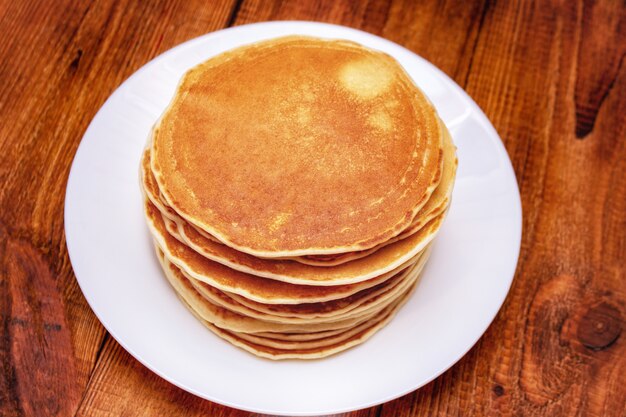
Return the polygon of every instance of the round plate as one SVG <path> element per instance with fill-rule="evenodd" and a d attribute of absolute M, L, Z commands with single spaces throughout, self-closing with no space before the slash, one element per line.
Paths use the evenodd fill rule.
<path fill-rule="evenodd" d="M 75 157 L 68 182 L 65 205 L 65 227 L 68 251 L 78 282 L 93 311 L 114 338 L 139 361 L 166 380 L 198 396 L 236 408 L 271 414 L 306 415 L 336 413 L 372 406 L 399 397 L 431 381 L 460 359 L 487 329 L 505 299 L 515 271 L 521 240 L 521 203 L 512 165 L 497 133 L 479 107 L 444 73 L 403 47 L 373 35 L 340 26 L 307 22 L 271 22 L 236 27 L 202 36 L 173 48 L 145 65 L 121 85 L 99 110 L 86 132 Z M 183 73 L 191 67 L 219 53 L 244 44 L 291 34 L 348 39 L 385 52 L 397 59 L 434 104 L 458 147 L 459 168 L 451 208 L 415 294 L 392 322 L 364 344 L 323 360 L 276 362 L 255 357 L 214 336 L 186 310 L 164 278 L 156 258 L 144 218 L 139 180 L 139 159 L 151 128 L 168 104 Z"/>

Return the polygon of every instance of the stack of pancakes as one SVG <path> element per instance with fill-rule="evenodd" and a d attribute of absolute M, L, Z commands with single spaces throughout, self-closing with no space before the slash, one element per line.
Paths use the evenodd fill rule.
<path fill-rule="evenodd" d="M 361 343 L 387 324 L 410 296 L 428 258 L 432 241 L 440 228 L 450 202 L 457 164 L 454 144 L 431 104 L 393 58 L 351 42 L 301 37 L 286 37 L 237 48 L 196 66 L 185 74 L 172 102 L 154 128 L 140 167 L 147 221 L 166 277 L 189 310 L 215 334 L 254 354 L 271 359 L 325 357 Z"/>

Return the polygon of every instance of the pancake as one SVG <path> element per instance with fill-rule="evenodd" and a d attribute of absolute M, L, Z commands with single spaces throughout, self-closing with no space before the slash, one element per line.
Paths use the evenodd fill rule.
<path fill-rule="evenodd" d="M 157 250 L 166 277 L 180 298 L 184 300 L 196 314 L 204 320 L 221 329 L 233 332 L 249 333 L 268 332 L 286 333 L 293 332 L 315 332 L 340 329 L 348 329 L 367 321 L 376 315 L 378 311 L 359 317 L 323 323 L 304 323 L 296 324 L 269 322 L 242 315 L 223 308 L 210 302 L 201 295 L 175 265 L 168 261 L 162 251 Z"/>
<path fill-rule="evenodd" d="M 339 329 L 337 330 L 332 330 L 319 332 L 303 333 L 273 333 L 265 332 L 247 333 L 250 335 L 272 339 L 284 341 L 307 341 L 319 339 L 326 339 L 326 338 L 339 335 L 347 330 L 343 330 Z"/>
<path fill-rule="evenodd" d="M 273 360 L 294 359 L 318 359 L 338 353 L 360 344 L 364 342 L 389 323 L 399 310 L 408 300 L 415 287 L 413 287 L 394 305 L 390 307 L 388 314 L 380 321 L 373 326 L 353 335 L 342 341 L 334 344 L 305 349 L 291 349 L 287 350 L 267 346 L 263 346 L 243 339 L 238 334 L 221 329 L 202 319 L 191 309 L 190 310 L 203 324 L 217 335 L 233 344 L 257 356 Z"/>
<path fill-rule="evenodd" d="M 414 219 L 412 224 L 399 235 L 370 249 L 357 252 L 350 252 L 333 255 L 314 255 L 279 259 L 288 259 L 315 266 L 334 266 L 364 257 L 387 245 L 410 236 L 418 231 L 428 222 L 443 213 L 449 204 L 455 178 L 457 163 L 455 154 L 456 150 L 449 133 L 441 121 L 440 122 L 444 135 L 443 158 L 444 162 L 442 179 L 430 198 Z M 149 199 L 168 219 L 177 223 L 181 233 L 188 240 L 198 234 L 212 242 L 211 247 L 219 249 L 220 243 L 209 234 L 194 226 L 187 223 L 171 208 L 163 200 L 157 183 L 150 169 L 150 148 L 146 148 L 142 160 L 142 168 L 141 173 L 144 190 Z M 229 266 L 229 259 L 221 256 L 218 250 L 214 255 L 213 259 Z M 223 248 L 222 252 L 235 253 Z M 251 271 L 245 267 L 239 269 L 245 271 Z M 272 277 L 271 273 L 265 276 Z"/>
<path fill-rule="evenodd" d="M 245 341 L 253 343 L 259 346 L 287 350 L 315 349 L 332 345 L 336 345 L 342 342 L 346 342 L 354 336 L 376 326 L 383 321 L 406 294 L 411 291 L 412 287 L 405 290 L 400 297 L 380 311 L 375 317 L 352 328 L 342 332 L 335 336 L 331 337 L 307 341 L 287 341 L 278 339 L 271 337 L 262 337 L 247 333 L 236 333 L 237 337 Z"/>
<path fill-rule="evenodd" d="M 389 263 L 383 257 L 376 259 L 377 263 L 369 266 L 362 262 L 344 266 L 338 273 L 331 269 L 323 271 L 314 266 L 336 266 L 334 265 L 309 265 L 298 258 L 299 262 L 306 265 L 299 265 L 292 260 L 286 259 L 277 260 L 258 258 L 235 250 L 218 242 L 214 239 L 206 236 L 181 218 L 168 206 L 161 201 L 156 183 L 149 169 L 150 150 L 146 148 L 142 161 L 142 177 L 143 191 L 148 199 L 163 215 L 167 230 L 182 242 L 207 258 L 240 271 L 287 282 L 309 284 L 314 283 L 319 285 L 320 281 L 327 279 L 331 280 L 339 276 L 343 278 L 343 282 L 357 282 L 385 272 L 397 266 L 423 248 L 434 236 L 440 221 L 429 230 L 423 230 L 423 239 L 415 239 L 413 245 L 409 245 L 404 249 L 406 253 L 396 252 L 388 253 Z M 326 285 L 335 285 L 340 283 L 334 281 Z M 435 218 L 444 214 L 437 212 Z M 376 270 L 377 266 L 384 269 Z M 359 259 L 364 256 L 355 256 Z M 149 218 L 153 215 L 148 213 Z M 423 225 L 418 228 L 423 229 Z"/>
<path fill-rule="evenodd" d="M 431 252 L 427 249 L 417 262 L 402 273 L 400 277 L 394 278 L 348 297 L 323 303 L 308 303 L 288 305 L 278 305 L 258 303 L 235 294 L 230 295 L 234 300 L 247 307 L 256 311 L 288 319 L 296 318 L 309 320 L 322 317 L 344 317 L 360 314 L 394 297 L 416 281 L 422 270 Z M 398 282 L 389 282 L 397 278 Z"/>
<path fill-rule="evenodd" d="M 204 257 L 186 246 L 167 232 L 165 224 L 159 212 L 147 202 L 148 224 L 152 229 L 155 245 L 164 252 L 168 260 L 183 270 L 189 276 L 224 291 L 244 296 L 248 299 L 267 304 L 297 304 L 327 301 L 346 297 L 364 289 L 369 288 L 383 282 L 414 263 L 414 259 L 387 273 L 372 279 L 352 284 L 345 284 L 333 286 L 318 286 L 291 284 L 241 272 L 212 261 Z"/>
<path fill-rule="evenodd" d="M 248 333 L 238 333 L 236 336 L 246 342 L 250 342 L 259 346 L 264 346 L 278 349 L 291 350 L 312 349 L 334 345 L 343 342 L 352 337 L 378 324 L 384 317 L 384 316 L 363 323 L 348 330 L 342 331 L 336 335 L 317 339 L 302 341 L 285 340 L 273 337 L 263 337 Z"/>
<path fill-rule="evenodd" d="M 178 235 L 186 248 L 190 248 L 204 258 L 218 264 L 224 265 L 236 271 L 293 284 L 324 286 L 333 286 L 357 283 L 377 278 L 413 261 L 434 238 L 442 223 L 445 212 L 426 224 L 417 232 L 405 239 L 386 246 L 367 257 L 330 267 L 317 267 L 290 260 L 276 260 L 259 258 L 239 252 L 225 245 L 206 239 L 192 228 L 182 223 L 177 223 Z M 150 202 L 146 202 L 146 213 L 149 227 L 162 248 L 168 235 L 166 224 L 158 209 Z M 181 246 L 173 243 L 172 246 Z"/>
<path fill-rule="evenodd" d="M 151 168 L 163 197 L 179 216 L 235 250 L 259 257 L 285 257 L 344 253 L 370 249 L 402 233 L 429 199 L 442 177 L 442 130 L 433 107 L 397 62 L 389 56 L 351 42 L 301 37 L 288 37 L 266 41 L 229 51 L 193 68 L 184 76 L 170 105 L 153 130 Z M 337 281 L 332 284 L 370 278 L 360 272 L 346 281 Z"/>
<path fill-rule="evenodd" d="M 317 303 L 291 304 L 285 305 L 279 304 L 275 305 L 251 302 L 244 297 L 223 292 L 205 283 L 191 278 L 181 271 L 201 295 L 208 300 L 234 312 L 267 321 L 290 323 L 307 323 L 335 321 L 339 318 L 347 318 L 349 312 L 350 317 L 357 315 L 364 310 L 362 309 L 352 313 L 352 308 L 363 304 L 370 305 L 384 295 L 397 293 L 399 289 L 405 286 L 407 281 L 412 281 L 415 264 L 386 281 L 375 286 L 358 292 L 350 296 L 336 300 Z M 304 310 L 309 314 L 289 315 L 291 310 Z M 276 312 L 283 312 L 283 314 L 276 314 Z M 385 301 L 384 297 L 379 301 Z"/>
<path fill-rule="evenodd" d="M 309 323 L 327 323 L 356 318 L 372 314 L 390 304 L 402 293 L 415 282 L 424 264 L 417 264 L 384 283 L 342 299 L 319 303 L 310 303 L 294 305 L 265 305 L 258 303 L 250 302 L 243 297 L 234 295 L 229 296 L 205 283 L 199 282 L 187 277 L 196 290 L 207 300 L 224 308 L 239 314 L 269 322 L 298 324 Z M 290 315 L 290 310 L 303 311 L 307 313 Z"/>

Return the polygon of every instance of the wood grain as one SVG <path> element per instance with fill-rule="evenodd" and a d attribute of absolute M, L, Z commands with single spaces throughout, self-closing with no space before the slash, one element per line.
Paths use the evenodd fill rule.
<path fill-rule="evenodd" d="M 346 416 L 436 416 L 498 415 L 551 416 L 625 416 L 626 408 L 626 344 L 624 333 L 626 310 L 626 136 L 626 4 L 618 1 L 384 1 L 179 1 L 4 1 L 0 2 L 0 269 L 0 360 L 0 415 L 5 416 L 75 415 L 94 416 L 184 415 L 243 416 L 249 414 L 201 400 L 167 383 L 134 360 L 105 331 L 90 310 L 77 285 L 67 255 L 63 230 L 63 197 L 72 157 L 90 120 L 104 101 L 125 78 L 158 54 L 187 39 L 228 26 L 267 20 L 303 19 L 337 23 L 366 30 L 406 46 L 444 70 L 478 102 L 501 135 L 514 166 L 522 195 L 524 230 L 521 255 L 513 287 L 499 315 L 483 337 L 465 357 L 441 377 L 417 391 L 389 403 Z"/>

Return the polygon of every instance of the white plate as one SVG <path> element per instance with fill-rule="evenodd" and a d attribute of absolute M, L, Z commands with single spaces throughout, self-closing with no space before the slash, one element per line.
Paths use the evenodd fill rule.
<path fill-rule="evenodd" d="M 236 27 L 199 37 L 168 51 L 142 67 L 113 93 L 97 114 L 85 134 L 73 162 L 66 193 L 65 226 L 68 250 L 77 279 L 90 306 L 111 335 L 129 352 L 151 370 L 172 383 L 203 398 L 240 409 L 273 414 L 304 415 L 336 413 L 372 406 L 399 397 L 431 381 L 460 359 L 487 329 L 503 302 L 511 284 L 519 253 L 521 233 L 521 203 L 512 166 L 498 135 L 478 106 L 447 76 L 425 60 L 394 43 L 363 32 L 339 26 L 307 22 L 270 22 Z M 214 336 L 185 309 L 163 277 L 153 251 L 144 218 L 138 177 L 140 156 L 151 127 L 167 105 L 181 76 L 188 68 L 233 47 L 264 39 L 292 34 L 349 39 L 394 56 L 431 99 L 450 131 L 458 148 L 459 169 L 451 209 L 435 245 L 434 251 L 414 296 L 389 325 L 364 344 L 336 356 L 316 361 L 270 361 L 255 357 Z"/>

